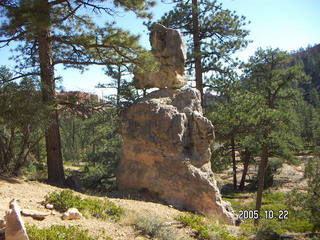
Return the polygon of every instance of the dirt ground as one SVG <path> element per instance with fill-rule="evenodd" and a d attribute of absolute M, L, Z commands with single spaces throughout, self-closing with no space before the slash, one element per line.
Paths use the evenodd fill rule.
<path fill-rule="evenodd" d="M 53 210 L 51 215 L 42 221 L 35 220 L 30 217 L 23 217 L 25 223 L 35 225 L 40 228 L 48 227 L 52 225 L 79 226 L 84 229 L 89 230 L 90 234 L 98 239 L 102 239 L 103 233 L 105 233 L 114 240 L 138 240 L 149 239 L 129 224 L 130 217 L 125 217 L 125 221 L 116 222 L 105 221 L 94 218 L 84 218 L 77 220 L 61 220 L 62 214 Z M 5 213 L 8 209 L 9 203 L 12 199 L 17 199 L 22 209 L 28 209 L 43 212 L 51 212 L 42 205 L 45 195 L 50 192 L 63 189 L 39 182 L 0 177 L 0 219 L 4 217 Z M 133 196 L 124 198 L 118 194 L 114 195 L 109 196 L 110 200 L 124 208 L 126 213 L 131 216 L 140 215 L 146 216 L 151 215 L 164 219 L 169 224 L 173 224 L 176 230 L 184 234 L 190 234 L 191 229 L 180 228 L 176 228 L 174 218 L 177 215 L 181 213 L 180 211 L 160 203 L 133 199 L 140 199 Z M 285 163 L 275 177 L 275 186 L 272 191 L 281 191 L 286 192 L 294 189 L 305 190 L 308 185 L 304 176 L 304 166 L 292 166 Z M 228 184 L 232 184 L 232 168 L 220 174 L 216 174 L 216 178 L 220 185 Z M 249 171 L 249 178 L 255 175 L 257 169 L 251 167 Z M 240 179 L 242 170 L 239 164 L 238 173 L 238 180 Z M 79 193 L 83 198 L 89 196 Z M 94 196 L 98 198 L 102 197 Z"/>
<path fill-rule="evenodd" d="M 0 218 L 4 217 L 5 213 L 8 209 L 9 203 L 13 198 L 18 199 L 18 203 L 22 209 L 28 209 L 43 212 L 50 212 L 41 204 L 46 194 L 56 190 L 61 190 L 60 188 L 34 181 L 26 181 L 14 179 L 0 178 Z M 127 240 L 148 239 L 145 237 L 140 235 L 139 231 L 130 226 L 125 223 L 117 223 L 99 220 L 95 218 L 84 218 L 77 220 L 62 220 L 61 218 L 62 214 L 56 211 L 51 211 L 52 215 L 48 216 L 45 220 L 41 221 L 35 220 L 30 217 L 22 217 L 26 224 L 36 225 L 40 228 L 48 227 L 52 225 L 81 226 L 81 228 L 89 230 L 90 234 L 99 238 L 104 231 L 110 237 L 115 240 Z M 110 200 L 126 209 L 126 212 L 133 214 L 140 214 L 144 215 L 151 214 L 166 219 L 168 222 L 173 221 L 174 216 L 180 213 L 179 211 L 164 205 L 157 203 L 134 200 L 114 198 L 110 198 Z M 87 197 L 81 193 L 82 197 Z"/>
<path fill-rule="evenodd" d="M 274 176 L 274 185 L 271 190 L 274 191 L 279 191 L 286 192 L 290 191 L 294 189 L 301 191 L 305 191 L 307 188 L 307 181 L 304 175 L 304 163 L 298 166 L 290 165 L 284 163 Z M 231 168 L 219 174 L 215 174 L 218 182 L 221 186 L 229 183 L 230 185 L 233 181 L 233 173 Z M 249 167 L 247 179 L 252 180 L 256 175 L 258 170 L 258 166 L 251 166 Z M 237 175 L 238 185 L 242 175 L 243 168 L 242 164 L 238 164 L 237 171 Z"/>

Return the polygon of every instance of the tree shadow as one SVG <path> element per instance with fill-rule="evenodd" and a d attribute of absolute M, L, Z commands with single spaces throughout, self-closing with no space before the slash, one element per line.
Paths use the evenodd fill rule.
<path fill-rule="evenodd" d="M 0 176 L 0 181 L 5 181 L 9 183 L 16 184 L 21 184 L 22 182 L 22 181 L 17 179 L 13 177 L 9 177 L 1 175 Z"/>

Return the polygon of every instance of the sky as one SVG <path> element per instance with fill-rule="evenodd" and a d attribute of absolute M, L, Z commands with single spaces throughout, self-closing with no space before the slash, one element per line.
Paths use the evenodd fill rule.
<path fill-rule="evenodd" d="M 291 51 L 320 43 L 320 16 L 319 12 L 320 8 L 320 0 L 220 0 L 224 8 L 234 11 L 239 15 L 243 15 L 250 23 L 246 27 L 250 32 L 248 39 L 252 41 L 246 49 L 237 53 L 237 56 L 244 61 L 255 52 L 258 47 L 267 48 L 265 47 L 279 48 L 283 50 Z M 82 74 L 77 70 L 65 70 L 59 66 L 56 70 L 55 74 L 63 77 L 62 85 L 66 91 L 82 91 L 96 93 L 100 98 L 113 92 L 111 89 L 98 89 L 94 87 L 99 83 L 106 83 L 110 82 L 110 78 L 105 75 L 101 66 L 93 66 L 87 71 Z M 106 21 L 114 20 L 118 26 L 135 34 L 140 34 L 140 44 L 150 50 L 149 37 L 148 32 L 141 19 L 137 19 L 133 13 L 122 13 L 118 17 L 109 17 L 102 15 L 95 18 L 97 22 L 101 24 Z M 152 9 L 155 21 L 172 8 L 172 4 L 159 3 Z M 5 49 L 0 49 L 0 65 L 5 65 L 13 67 L 14 63 L 7 60 L 11 54 L 8 47 Z"/>

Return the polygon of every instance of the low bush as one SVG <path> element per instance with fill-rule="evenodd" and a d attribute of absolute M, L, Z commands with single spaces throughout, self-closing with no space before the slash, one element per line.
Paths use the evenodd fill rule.
<path fill-rule="evenodd" d="M 279 232 L 281 232 L 277 226 L 276 224 L 271 224 L 271 222 L 269 221 L 265 221 L 264 223 L 260 223 L 256 233 L 256 235 L 255 239 L 258 240 L 277 240 L 281 239 L 280 236 L 281 236 Z"/>
<path fill-rule="evenodd" d="M 45 202 L 48 203 L 53 204 L 55 209 L 61 212 L 65 212 L 70 208 L 76 208 L 84 214 L 88 214 L 97 218 L 108 219 L 108 218 L 117 222 L 124 213 L 124 209 L 118 206 L 112 202 L 106 199 L 103 200 L 91 198 L 87 198 L 83 199 L 79 196 L 74 194 L 71 190 L 64 190 L 60 192 L 52 192 L 45 196 Z"/>
<path fill-rule="evenodd" d="M 283 203 L 286 199 L 286 193 L 282 192 L 266 192 L 268 193 L 264 193 L 263 196 L 262 204 L 278 204 Z"/>
<path fill-rule="evenodd" d="M 197 238 L 202 239 L 210 239 L 211 235 L 210 232 L 209 227 L 205 224 L 204 217 L 200 216 L 201 215 L 192 214 L 188 213 L 190 214 L 186 214 L 178 215 L 175 219 L 183 224 L 183 225 L 188 226 L 195 230 Z"/>
<path fill-rule="evenodd" d="M 83 240 L 96 240 L 96 238 L 89 237 L 88 230 L 84 230 L 77 228 L 79 227 L 72 226 L 68 227 L 59 225 L 55 225 L 47 228 L 41 229 L 40 229 L 33 225 L 34 226 L 28 226 L 27 224 L 27 232 L 30 240 Z M 113 240 L 109 237 L 105 237 L 102 239 L 107 240 Z"/>
<path fill-rule="evenodd" d="M 132 224 L 138 229 L 143 232 L 142 233 L 142 234 L 147 235 L 152 239 L 157 238 L 155 239 L 164 240 L 188 240 L 182 236 L 178 236 L 178 233 L 173 229 L 166 226 L 163 220 L 156 216 L 141 216 L 143 215 L 135 217 Z"/>
<path fill-rule="evenodd" d="M 245 240 L 248 238 L 245 236 L 234 236 L 230 234 L 230 233 L 226 231 L 224 226 L 213 223 L 206 219 L 205 217 L 195 214 L 187 213 L 189 214 L 185 214 L 179 215 L 175 218 L 177 220 L 186 226 L 190 227 L 196 231 L 196 237 L 197 239 L 206 240 L 212 239 L 219 240 Z"/>

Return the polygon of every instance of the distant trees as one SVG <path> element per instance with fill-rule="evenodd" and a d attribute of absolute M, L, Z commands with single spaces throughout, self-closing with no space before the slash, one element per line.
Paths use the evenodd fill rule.
<path fill-rule="evenodd" d="M 111 24 L 107 24 L 103 27 L 97 27 L 89 16 L 81 14 L 80 9 L 86 8 L 91 9 L 93 13 L 103 12 L 109 15 L 115 13 L 117 7 L 121 7 L 126 10 L 135 12 L 138 17 L 146 17 L 150 15 L 145 11 L 154 3 L 150 1 L 139 0 L 129 1 L 113 1 L 113 6 L 106 5 L 103 1 L 55 0 L 37 0 L 7 1 L 1 0 L 0 5 L 0 14 L 5 19 L 0 27 L 0 43 L 7 47 L 13 40 L 22 43 L 15 49 L 18 54 L 15 58 L 18 64 L 16 69 L 19 73 L 10 80 L 14 80 L 27 76 L 40 76 L 41 82 L 42 102 L 50 109 L 49 120 L 45 129 L 46 148 L 47 152 L 48 181 L 57 184 L 64 184 L 64 173 L 62 160 L 58 113 L 55 102 L 55 82 L 56 78 L 54 72 L 55 66 L 62 64 L 66 67 L 73 67 L 82 70 L 90 64 L 104 65 L 111 64 L 119 64 L 117 56 L 121 55 L 124 63 L 133 63 L 142 49 L 137 46 L 137 37 L 115 27 Z"/>
<path fill-rule="evenodd" d="M 44 136 L 44 130 L 41 129 L 47 120 L 47 108 L 41 104 L 41 97 L 38 91 L 36 91 L 38 87 L 34 79 L 28 78 L 23 78 L 19 84 L 8 81 L 12 76 L 8 69 L 4 67 L 0 67 L 0 140 L 0 173 L 19 175 L 21 168 L 33 162 L 32 155 L 36 156 L 39 149 L 38 143 Z"/>
<path fill-rule="evenodd" d="M 159 22 L 165 26 L 180 30 L 186 38 L 187 44 L 187 65 L 190 75 L 195 73 L 196 87 L 200 92 L 203 99 L 203 87 L 209 84 L 208 82 L 214 80 L 219 74 L 227 75 L 232 71 L 237 62 L 231 55 L 237 51 L 247 46 L 248 40 L 245 39 L 250 32 L 244 29 L 247 23 L 244 16 L 239 16 L 234 12 L 224 9 L 217 1 L 203 0 L 198 0 L 188 1 L 178 0 L 174 9 L 164 15 Z"/>
<path fill-rule="evenodd" d="M 244 165 L 244 169 L 239 186 L 240 190 L 244 188 L 244 183 L 250 161 L 256 156 L 260 157 L 258 176 L 258 187 L 256 209 L 260 211 L 261 205 L 262 193 L 265 186 L 265 180 L 270 157 L 275 156 L 287 159 L 291 156 L 291 152 L 299 148 L 301 141 L 299 129 L 299 121 L 297 109 L 302 100 L 300 91 L 298 87 L 300 83 L 306 83 L 308 78 L 302 70 L 302 65 L 293 65 L 291 56 L 285 52 L 278 49 L 258 49 L 255 54 L 243 68 L 244 73 L 240 79 L 221 79 L 220 82 L 216 82 L 217 100 L 211 103 L 207 114 L 215 126 L 217 139 L 223 147 L 221 150 L 231 152 L 230 156 L 233 168 L 233 184 L 235 191 L 237 188 L 236 163 L 235 150 L 239 151 L 241 159 Z"/>

